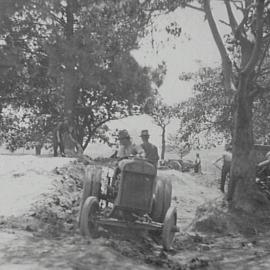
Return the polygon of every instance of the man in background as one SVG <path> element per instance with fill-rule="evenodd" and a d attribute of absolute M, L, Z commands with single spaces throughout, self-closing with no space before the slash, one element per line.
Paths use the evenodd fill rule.
<path fill-rule="evenodd" d="M 65 154 L 67 157 L 71 157 L 80 156 L 83 154 L 83 150 L 77 139 L 75 128 L 74 129 L 73 125 L 69 125 L 68 128 L 67 132 L 64 135 Z"/>
<path fill-rule="evenodd" d="M 140 136 L 143 142 L 141 145 L 145 152 L 145 156 L 148 161 L 152 163 L 156 168 L 159 158 L 158 151 L 157 147 L 149 142 L 149 138 L 150 136 L 148 130 L 142 130 Z"/>
<path fill-rule="evenodd" d="M 199 154 L 200 153 L 196 153 L 195 163 L 194 161 L 195 165 L 194 163 L 194 172 L 197 173 L 202 173 L 201 170 L 201 160 Z"/>
<path fill-rule="evenodd" d="M 55 129 L 53 131 L 53 143 L 54 157 L 57 157 L 58 153 L 58 147 L 60 150 L 60 155 L 63 157 L 65 157 L 64 137 L 64 135 L 67 131 L 68 133 L 68 119 L 64 117 L 64 121 L 59 122 Z"/>
<path fill-rule="evenodd" d="M 222 156 L 213 163 L 216 167 L 220 169 L 220 167 L 216 164 L 222 160 L 223 162 L 221 170 L 221 180 L 220 189 L 224 194 L 224 189 L 227 175 L 231 174 L 230 173 L 231 164 L 232 160 L 232 148 L 231 144 L 229 144 L 225 146 L 225 151 Z"/>
<path fill-rule="evenodd" d="M 270 152 L 267 152 L 265 156 L 265 160 L 264 160 L 261 162 L 257 164 L 257 170 L 256 174 L 262 176 L 266 177 L 270 176 Z"/>

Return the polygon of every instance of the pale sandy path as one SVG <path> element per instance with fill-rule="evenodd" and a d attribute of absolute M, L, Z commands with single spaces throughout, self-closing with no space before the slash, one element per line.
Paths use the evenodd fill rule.
<path fill-rule="evenodd" d="M 62 158 L 58 157 L 54 158 L 42 157 L 38 157 L 30 155 L 0 155 L 0 216 L 8 216 L 13 215 L 17 216 L 25 213 L 30 209 L 32 204 L 37 201 L 40 195 L 41 194 L 50 190 L 52 182 L 58 176 L 52 172 L 56 167 L 61 167 L 68 164 L 73 159 L 67 158 Z"/>

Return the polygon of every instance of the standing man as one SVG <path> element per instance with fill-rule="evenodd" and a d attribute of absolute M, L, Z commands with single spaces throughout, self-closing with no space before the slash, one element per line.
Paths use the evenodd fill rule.
<path fill-rule="evenodd" d="M 225 151 L 222 156 L 222 157 L 218 159 L 213 163 L 216 167 L 220 169 L 220 167 L 216 164 L 221 160 L 223 160 L 223 164 L 221 170 L 221 184 L 220 189 L 224 194 L 224 189 L 227 175 L 231 174 L 230 173 L 231 164 L 232 160 L 232 147 L 230 144 L 225 146 Z"/>
<path fill-rule="evenodd" d="M 140 136 L 143 142 L 142 145 L 141 145 L 144 150 L 146 155 L 146 159 L 148 159 L 156 168 L 159 158 L 158 151 L 157 147 L 149 142 L 149 138 L 150 136 L 148 132 L 148 130 L 142 130 Z"/>
<path fill-rule="evenodd" d="M 55 129 L 53 131 L 53 142 L 54 156 L 57 157 L 58 153 L 58 146 L 60 149 L 60 155 L 63 157 L 65 157 L 64 137 L 64 135 L 67 131 L 68 133 L 68 119 L 66 118 L 65 117 L 63 122 L 59 122 Z"/>
<path fill-rule="evenodd" d="M 194 167 L 194 172 L 197 173 L 201 173 L 201 160 L 198 152 L 196 155 Z"/>
<path fill-rule="evenodd" d="M 64 137 L 65 145 L 65 155 L 69 157 L 80 156 L 83 154 L 83 150 L 81 146 L 77 140 L 75 130 L 73 126 L 69 124 L 68 128 L 67 132 L 66 132 Z"/>
<path fill-rule="evenodd" d="M 266 177 L 270 176 L 270 152 L 267 152 L 265 156 L 265 160 L 261 162 L 258 164 L 257 165 L 257 173 L 258 175 L 262 175 Z"/>

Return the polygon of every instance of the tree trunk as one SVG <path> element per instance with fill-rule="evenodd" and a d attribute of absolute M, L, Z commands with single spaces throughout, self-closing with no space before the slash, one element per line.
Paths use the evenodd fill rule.
<path fill-rule="evenodd" d="M 165 154 L 165 146 L 166 148 L 165 141 L 165 137 L 166 127 L 162 127 L 162 147 L 161 156 L 161 160 L 164 160 Z"/>
<path fill-rule="evenodd" d="M 42 144 L 37 144 L 35 147 L 35 154 L 37 155 L 41 155 Z"/>
<path fill-rule="evenodd" d="M 72 66 L 67 66 L 65 71 L 64 74 L 64 114 L 70 123 L 72 123 L 74 119 L 73 118 L 75 102 L 75 96 L 76 98 L 75 89 L 76 91 L 74 83 L 75 79 L 74 73 L 75 71 Z"/>
<path fill-rule="evenodd" d="M 74 109 L 76 102 L 76 76 L 75 71 L 76 73 L 74 62 L 71 55 L 70 57 L 67 57 L 65 65 L 64 78 L 64 115 L 68 122 L 69 126 L 75 128 L 74 121 Z M 72 40 L 74 33 L 74 23 L 73 4 L 73 0 L 68 0 L 66 8 L 66 22 L 65 29 L 66 41 L 72 48 Z M 65 152 L 73 153 L 74 149 L 72 143 L 69 143 L 68 136 L 64 136 L 64 144 Z"/>
<path fill-rule="evenodd" d="M 233 135 L 233 154 L 228 195 L 228 199 L 233 207 L 254 215 L 255 213 L 259 215 L 266 210 L 270 209 L 269 200 L 259 191 L 255 181 L 255 152 L 253 148 L 252 103 L 249 88 L 252 84 L 252 75 L 255 71 L 255 67 L 259 59 L 262 46 L 265 0 L 258 0 L 254 1 L 255 5 L 255 12 L 252 18 L 256 21 L 255 42 L 249 41 L 246 27 L 240 28 L 237 24 L 235 17 L 230 6 L 230 1 L 224 1 L 226 8 L 229 21 L 234 37 L 240 44 L 241 64 L 240 70 L 237 74 L 235 81 L 231 61 L 215 22 L 210 5 L 210 0 L 203 0 L 203 7 L 213 36 L 221 56 L 225 87 L 227 91 L 235 90 L 236 96 L 234 112 Z M 248 7 L 244 11 L 248 11 Z"/>
<path fill-rule="evenodd" d="M 252 100 L 249 96 L 248 85 L 248 77 L 243 73 L 240 77 L 236 102 L 236 108 L 234 118 L 233 145 L 233 156 L 228 194 L 228 199 L 236 209 L 240 209 L 248 213 L 255 214 L 265 201 L 262 195 L 259 191 L 255 183 L 255 153 L 253 149 L 253 142 L 252 115 Z"/>
<path fill-rule="evenodd" d="M 65 95 L 64 108 L 64 112 L 65 118 L 66 116 L 70 123 L 72 123 L 74 119 L 73 119 L 75 100 L 75 67 L 73 62 L 72 56 L 68 57 L 67 56 L 67 60 L 65 64 L 64 79 L 64 91 Z M 67 2 L 66 11 L 66 20 L 65 29 L 66 41 L 72 48 L 72 40 L 74 33 L 74 23 L 73 4 L 72 0 L 68 0 Z"/>

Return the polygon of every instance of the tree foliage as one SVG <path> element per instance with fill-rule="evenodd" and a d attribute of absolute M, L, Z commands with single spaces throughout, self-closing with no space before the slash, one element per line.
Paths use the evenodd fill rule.
<path fill-rule="evenodd" d="M 98 135 L 97 130 L 107 121 L 123 117 L 139 109 L 133 105 L 139 106 L 151 93 L 151 88 L 147 70 L 140 67 L 128 52 L 137 47 L 137 41 L 148 18 L 147 14 L 136 1 L 90 1 L 78 0 L 74 1 L 34 0 L 22 2 L 14 0 L 16 8 L 11 9 L 10 16 L 1 17 L 1 29 L 0 33 L 4 41 L 0 49 L 1 59 L 6 61 L 4 68 L 0 70 L 1 98 L 0 96 L 2 106 L 7 106 L 11 104 L 16 107 L 32 108 L 32 112 L 37 116 L 50 114 L 50 127 L 54 126 L 70 110 L 73 123 L 77 129 L 78 139 L 84 149 L 91 139 Z"/>
<path fill-rule="evenodd" d="M 42 147 L 44 146 L 49 149 L 49 144 L 51 137 L 50 132 L 52 128 L 50 125 L 51 122 L 50 115 L 39 115 L 31 110 L 21 109 L 15 109 L 11 107 L 3 108 L 1 126 L 1 131 L 0 136 L 7 149 L 14 151 L 21 147 L 25 147 L 26 149 Z"/>
<path fill-rule="evenodd" d="M 234 91 L 228 91 L 224 88 L 222 70 L 219 68 L 214 69 L 208 68 L 203 68 L 197 72 L 199 73 L 189 74 L 181 74 L 181 79 L 196 81 L 193 87 L 194 96 L 190 98 L 186 101 L 181 103 L 178 108 L 178 114 L 180 122 L 180 129 L 181 137 L 185 138 L 193 134 L 198 134 L 205 130 L 219 133 L 223 133 L 226 138 L 230 139 L 233 131 L 233 103 Z M 269 120 L 269 97 L 266 95 L 256 97 L 253 108 L 253 130 L 256 143 L 262 142 L 264 138 L 270 133 Z M 267 88 L 268 80 L 267 78 L 265 81 L 260 84 Z"/>
<path fill-rule="evenodd" d="M 195 82 L 193 89 L 194 96 L 183 102 L 178 107 L 178 115 L 180 122 L 180 129 L 183 139 L 193 134 L 198 134 L 204 131 L 215 133 L 223 133 L 225 137 L 231 137 L 233 128 L 232 117 L 232 107 L 233 91 L 228 91 L 224 88 L 222 70 L 218 68 L 214 69 L 208 68 L 202 68 L 195 74 L 187 74 L 187 76 L 183 75 L 186 79 L 193 79 Z"/>

